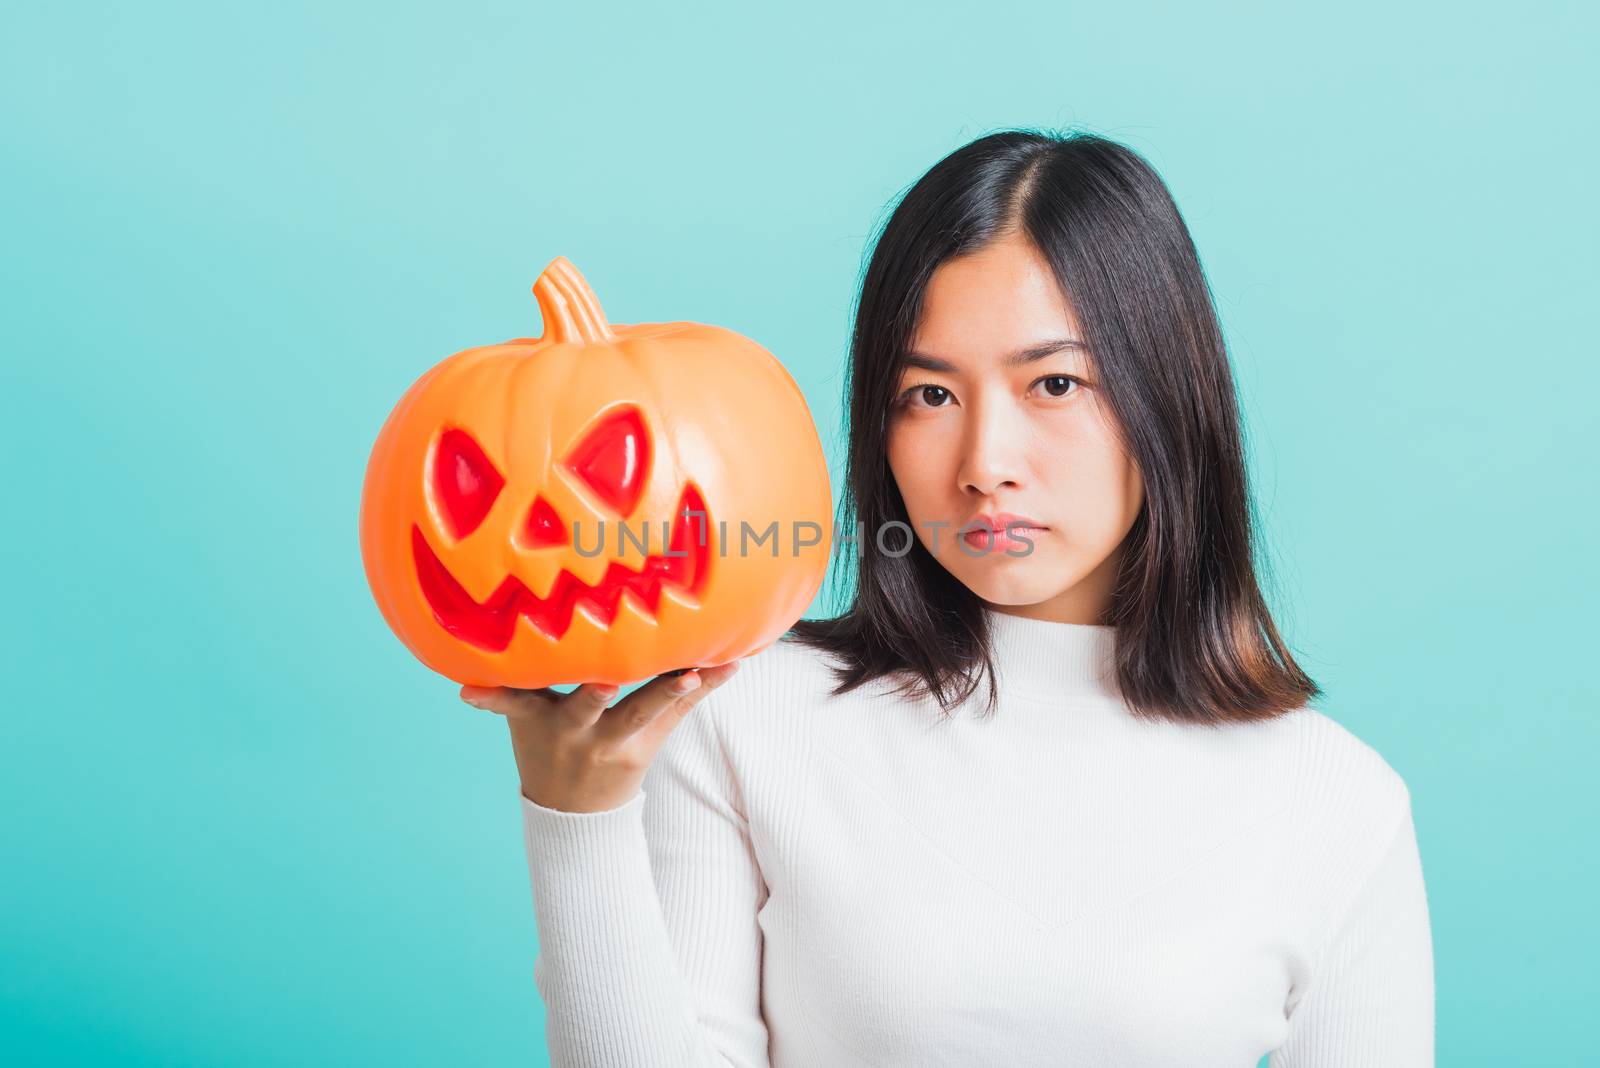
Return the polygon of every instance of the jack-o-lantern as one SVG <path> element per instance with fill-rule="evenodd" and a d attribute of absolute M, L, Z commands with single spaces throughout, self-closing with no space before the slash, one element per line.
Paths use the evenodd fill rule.
<path fill-rule="evenodd" d="M 583 277 L 566 258 L 557 257 L 532 287 L 544 321 L 544 335 L 460 351 L 429 370 L 403 395 L 379 433 L 367 467 L 360 514 L 361 551 L 372 592 L 388 625 L 423 664 L 455 681 L 482 686 L 536 687 L 579 682 L 630 684 L 673 669 L 718 664 L 762 650 L 799 619 L 821 586 L 831 548 L 831 496 L 825 456 L 806 402 L 794 379 L 766 349 L 736 332 L 695 322 L 610 325 Z"/>

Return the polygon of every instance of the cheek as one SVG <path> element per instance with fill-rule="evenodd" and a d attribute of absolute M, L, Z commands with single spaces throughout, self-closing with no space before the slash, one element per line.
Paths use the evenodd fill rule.
<path fill-rule="evenodd" d="M 891 472 L 908 512 L 914 520 L 921 514 L 936 473 L 936 465 L 931 462 L 924 444 L 916 440 L 916 435 L 891 426 L 886 440 L 886 453 Z"/>
<path fill-rule="evenodd" d="M 1103 540 L 1117 543 L 1132 524 L 1142 504 L 1143 488 L 1137 467 L 1125 449 L 1113 423 L 1111 413 L 1098 402 L 1087 419 L 1079 425 L 1080 434 L 1071 454 L 1080 457 L 1069 473 L 1076 483 L 1076 493 L 1067 499 L 1082 501 L 1086 506 L 1077 512 L 1080 520 Z"/>
<path fill-rule="evenodd" d="M 1072 539 L 1087 546 L 1114 547 L 1128 531 L 1137 515 L 1142 501 L 1142 486 L 1135 466 L 1118 450 L 1080 451 L 1076 463 L 1062 469 L 1059 478 L 1052 486 L 1051 499 L 1067 503 L 1060 524 Z"/>

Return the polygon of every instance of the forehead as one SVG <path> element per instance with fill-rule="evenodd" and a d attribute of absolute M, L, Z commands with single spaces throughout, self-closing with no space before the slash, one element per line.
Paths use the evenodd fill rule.
<path fill-rule="evenodd" d="M 1044 258 L 1024 239 L 1006 239 L 966 255 L 946 260 L 935 270 L 927 288 L 911 347 L 917 351 L 957 361 L 998 359 L 1002 355 L 1045 339 L 1080 336 L 1076 316 Z"/>

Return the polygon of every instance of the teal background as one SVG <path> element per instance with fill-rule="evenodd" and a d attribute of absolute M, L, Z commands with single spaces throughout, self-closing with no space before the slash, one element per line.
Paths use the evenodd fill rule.
<path fill-rule="evenodd" d="M 1312 7 L 1042 3 L 991 4 L 599 6 L 324 4 L 33 5 L 8 9 L 1 26 L 5 482 L 5 741 L 0 747 L 0 1046 L 10 1064 L 543 1064 L 542 1013 L 531 975 L 536 944 L 506 727 L 414 662 L 380 620 L 360 568 L 355 519 L 366 454 L 388 409 L 417 375 L 454 350 L 540 331 L 530 284 L 556 254 L 574 259 L 617 322 L 702 319 L 746 333 L 779 355 L 804 387 L 835 462 L 849 309 L 869 238 L 899 193 L 951 148 L 1002 126 L 1076 127 L 1116 137 L 1150 158 L 1185 211 L 1215 291 L 1238 374 L 1280 621 L 1335 717 L 1380 751 L 1411 785 L 1433 916 L 1441 1065 L 1577 1064 L 1592 1047 L 1595 856 L 1596 337 L 1592 7 L 1357 3 Z"/>

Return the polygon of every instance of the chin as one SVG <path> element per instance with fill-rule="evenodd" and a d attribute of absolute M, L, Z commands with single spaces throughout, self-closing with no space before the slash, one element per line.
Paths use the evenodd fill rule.
<path fill-rule="evenodd" d="M 1071 590 L 1077 581 L 1070 576 L 1064 576 L 1054 568 L 1012 567 L 1004 574 L 973 574 L 958 576 L 967 587 L 980 598 L 993 604 L 1011 606 L 1034 605 L 1057 598 Z"/>
<path fill-rule="evenodd" d="M 1036 541 L 1032 553 L 1019 556 L 1004 556 L 991 560 L 986 557 L 964 558 L 962 581 L 988 600 L 1009 605 L 1034 604 L 1062 596 L 1085 581 L 1095 572 L 1097 561 L 1083 558 L 1080 553 L 1063 553 L 1060 547 Z"/>

